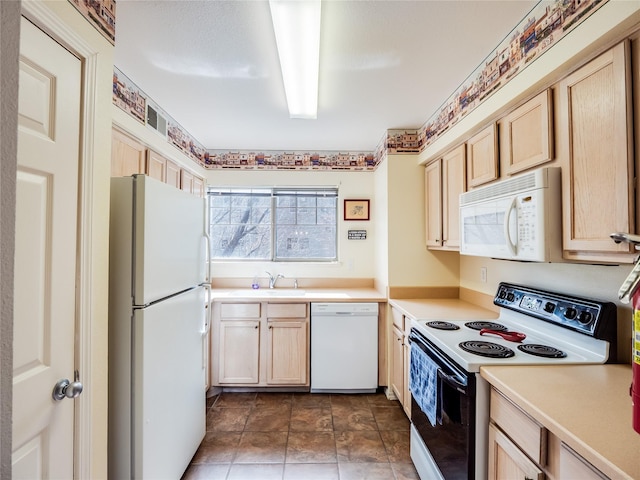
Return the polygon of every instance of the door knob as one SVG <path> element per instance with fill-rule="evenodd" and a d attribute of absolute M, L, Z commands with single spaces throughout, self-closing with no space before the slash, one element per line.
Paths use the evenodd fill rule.
<path fill-rule="evenodd" d="M 57 401 L 61 401 L 65 398 L 76 398 L 82 393 L 83 389 L 83 384 L 79 380 L 79 375 L 76 369 L 74 377 L 74 382 L 71 382 L 67 379 L 62 379 L 58 381 L 54 387 L 52 394 L 53 399 Z"/>

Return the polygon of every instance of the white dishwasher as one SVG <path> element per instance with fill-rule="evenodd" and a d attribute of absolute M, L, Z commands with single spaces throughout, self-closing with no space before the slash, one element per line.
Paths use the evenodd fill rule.
<path fill-rule="evenodd" d="M 311 393 L 374 393 L 378 386 L 378 303 L 311 303 Z"/>

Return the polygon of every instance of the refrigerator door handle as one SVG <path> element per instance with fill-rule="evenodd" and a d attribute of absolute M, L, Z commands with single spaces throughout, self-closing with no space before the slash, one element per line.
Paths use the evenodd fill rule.
<path fill-rule="evenodd" d="M 207 370 L 208 354 L 207 350 L 208 342 L 205 340 L 210 331 L 212 318 L 211 293 L 211 288 L 210 284 L 203 284 L 206 292 L 205 317 L 205 323 L 201 331 L 202 343 L 202 367 L 206 372 Z"/>
<path fill-rule="evenodd" d="M 205 309 L 205 323 L 201 332 L 202 336 L 205 337 L 209 333 L 211 326 L 212 317 L 211 296 L 211 286 L 208 284 L 203 284 L 206 291 L 206 303 L 204 307 Z"/>
<path fill-rule="evenodd" d="M 210 221 L 209 203 L 208 196 L 205 200 L 204 225 L 204 230 L 205 246 L 206 250 L 205 254 L 206 268 L 206 277 L 205 281 L 210 284 L 212 279 L 211 276 L 211 238 L 209 233 Z"/>

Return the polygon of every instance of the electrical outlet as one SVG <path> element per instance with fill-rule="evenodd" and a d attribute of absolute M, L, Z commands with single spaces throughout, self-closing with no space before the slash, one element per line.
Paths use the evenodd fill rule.
<path fill-rule="evenodd" d="M 480 280 L 482 283 L 486 283 L 487 281 L 487 268 L 485 267 L 480 267 Z"/>

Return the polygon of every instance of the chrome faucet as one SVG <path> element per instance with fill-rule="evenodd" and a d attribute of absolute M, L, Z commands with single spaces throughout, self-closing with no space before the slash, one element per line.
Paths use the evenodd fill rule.
<path fill-rule="evenodd" d="M 275 288 L 277 281 L 280 278 L 284 278 L 284 275 L 280 274 L 276 275 L 278 276 L 273 276 L 270 272 L 266 271 L 266 272 L 269 277 L 269 288 L 271 289 Z"/>

